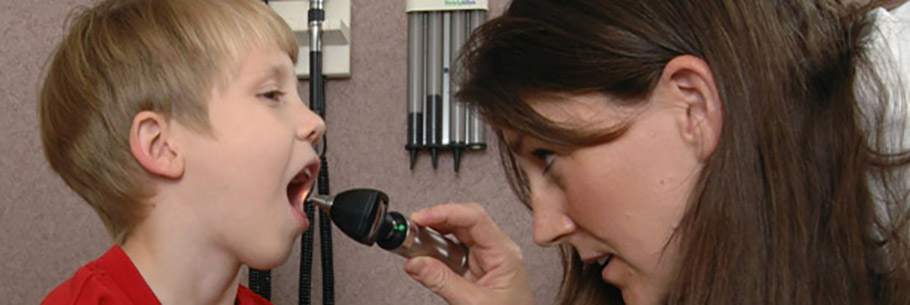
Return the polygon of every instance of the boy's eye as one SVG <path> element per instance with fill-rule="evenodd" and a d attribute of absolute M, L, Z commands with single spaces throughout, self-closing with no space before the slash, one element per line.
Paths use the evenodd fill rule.
<path fill-rule="evenodd" d="M 555 154 L 553 151 L 545 149 L 537 149 L 533 151 L 530 154 L 539 160 L 544 164 L 543 169 L 543 174 L 547 173 L 553 164 L 555 160 Z"/>
<path fill-rule="evenodd" d="M 273 90 L 263 93 L 259 94 L 260 97 L 263 98 L 276 102 L 280 102 L 282 97 L 286 94 L 285 93 L 281 91 L 277 90 Z"/>

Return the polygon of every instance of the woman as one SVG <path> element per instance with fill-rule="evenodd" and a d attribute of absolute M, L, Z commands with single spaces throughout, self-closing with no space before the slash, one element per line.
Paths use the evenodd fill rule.
<path fill-rule="evenodd" d="M 910 252 L 904 169 L 909 160 L 903 140 L 905 94 L 895 84 L 901 63 L 881 41 L 903 44 L 910 36 L 882 37 L 881 20 L 892 15 L 869 6 L 847 6 L 828 1 L 750 0 L 682 1 L 514 0 L 506 13 L 476 31 L 465 59 L 467 76 L 459 96 L 480 111 L 500 135 L 504 163 L 515 192 L 533 210 L 535 243 L 562 246 L 566 271 L 559 303 L 568 304 L 910 304 Z M 453 304 L 533 304 L 519 252 L 477 205 L 449 204 L 414 213 L 414 221 L 451 232 L 471 247 L 471 271 L 462 279 L 429 259 L 409 260 L 405 270 Z"/>

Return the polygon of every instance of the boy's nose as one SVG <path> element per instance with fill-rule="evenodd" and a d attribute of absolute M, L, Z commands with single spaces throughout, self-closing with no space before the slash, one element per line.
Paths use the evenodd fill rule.
<path fill-rule="evenodd" d="M 301 140 L 307 141 L 315 145 L 319 143 L 325 131 L 325 124 L 322 118 L 308 108 L 302 106 L 304 114 L 300 119 L 297 130 L 297 138 Z"/>

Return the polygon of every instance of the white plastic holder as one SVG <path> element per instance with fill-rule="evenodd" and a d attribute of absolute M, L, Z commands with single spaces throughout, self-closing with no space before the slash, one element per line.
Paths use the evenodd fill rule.
<path fill-rule="evenodd" d="M 323 69 L 324 75 L 329 78 L 350 78 L 350 52 L 351 38 L 350 34 L 351 6 L 350 0 L 324 0 L 325 19 L 323 23 L 322 43 Z M 296 73 L 299 78 L 309 78 L 309 50 L 308 17 L 309 1 L 298 1 L 270 1 L 269 5 L 278 15 L 282 17 L 294 32 L 299 45 L 299 52 Z"/>

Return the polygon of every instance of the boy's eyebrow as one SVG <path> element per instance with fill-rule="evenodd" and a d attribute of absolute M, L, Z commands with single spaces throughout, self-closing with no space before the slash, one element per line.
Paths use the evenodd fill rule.
<path fill-rule="evenodd" d="M 259 71 L 264 71 L 264 73 L 261 73 L 256 79 L 257 82 L 261 82 L 271 78 L 275 78 L 280 81 L 284 81 L 287 80 L 288 76 L 294 73 L 288 69 L 285 65 L 276 63 L 271 64 L 267 64 L 265 69 Z"/>

